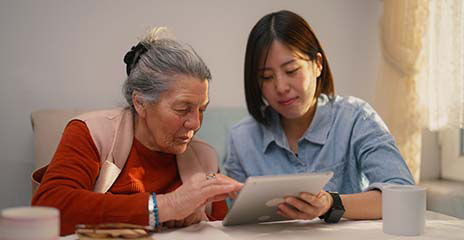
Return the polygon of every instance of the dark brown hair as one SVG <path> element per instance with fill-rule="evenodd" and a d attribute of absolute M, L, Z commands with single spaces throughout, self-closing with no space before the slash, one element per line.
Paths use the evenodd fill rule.
<path fill-rule="evenodd" d="M 277 40 L 291 49 L 295 50 L 306 55 L 312 61 L 316 60 L 317 53 L 322 54 L 322 71 L 320 75 L 317 79 L 317 83 L 315 96 L 317 97 L 322 93 L 326 94 L 330 97 L 333 97 L 335 93 L 332 74 L 325 54 L 315 34 L 309 25 L 303 18 L 296 14 L 286 10 L 271 13 L 261 18 L 252 29 L 249 35 L 246 49 L 244 70 L 245 68 L 244 84 L 247 107 L 250 114 L 259 123 L 267 125 L 268 121 L 265 117 L 264 110 L 265 104 L 263 100 L 258 72 L 261 63 L 260 61 L 267 56 L 270 47 L 273 41 Z"/>

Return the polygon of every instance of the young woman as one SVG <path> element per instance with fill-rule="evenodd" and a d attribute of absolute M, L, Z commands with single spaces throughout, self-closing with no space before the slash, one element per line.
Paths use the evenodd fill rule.
<path fill-rule="evenodd" d="M 291 11 L 280 11 L 266 15 L 253 27 L 248 40 L 245 59 L 245 93 L 248 110 L 251 115 L 232 127 L 228 144 L 228 153 L 224 165 L 227 175 L 241 182 L 245 181 L 248 176 L 332 171 L 335 175 L 318 195 L 302 193 L 297 197 L 286 197 L 284 202 L 278 206 L 278 213 L 291 219 L 311 219 L 319 217 L 330 223 L 338 222 L 341 217 L 352 219 L 377 219 L 382 217 L 381 208 L 381 189 L 386 184 L 414 184 L 412 177 L 387 128 L 376 112 L 366 102 L 354 97 L 343 97 L 335 95 L 333 79 L 325 53 L 312 29 L 304 19 Z"/>

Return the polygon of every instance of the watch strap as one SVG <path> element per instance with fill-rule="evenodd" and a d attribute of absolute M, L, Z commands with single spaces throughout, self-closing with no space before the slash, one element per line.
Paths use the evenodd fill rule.
<path fill-rule="evenodd" d="M 343 204 L 340 197 L 338 193 L 332 192 L 328 192 L 332 197 L 333 200 L 332 205 L 326 213 L 320 216 L 318 217 L 323 220 L 327 223 L 335 223 L 339 222 L 345 211 Z"/>

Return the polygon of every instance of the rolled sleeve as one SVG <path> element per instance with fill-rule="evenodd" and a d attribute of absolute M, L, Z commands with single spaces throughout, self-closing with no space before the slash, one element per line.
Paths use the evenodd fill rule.
<path fill-rule="evenodd" d="M 357 118 L 353 130 L 353 136 L 352 147 L 354 150 L 358 164 L 362 172 L 369 182 L 369 185 L 366 190 L 371 190 L 376 189 L 381 191 L 386 186 L 390 184 L 397 184 L 406 185 L 415 184 L 408 167 L 395 144 L 394 140 L 387 128 L 385 124 L 374 110 L 370 106 L 366 106 Z"/>

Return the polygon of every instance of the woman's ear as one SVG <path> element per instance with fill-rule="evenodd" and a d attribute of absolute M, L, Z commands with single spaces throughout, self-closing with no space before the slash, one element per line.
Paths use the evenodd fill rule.
<path fill-rule="evenodd" d="M 136 111 L 138 116 L 142 118 L 145 118 L 146 113 L 145 108 L 145 104 L 142 97 L 141 96 L 137 91 L 133 91 L 132 96 L 132 102 L 134 106 L 135 111 Z"/>
<path fill-rule="evenodd" d="M 320 76 L 323 69 L 323 61 L 322 54 L 318 52 L 316 55 L 316 62 L 315 60 L 317 70 L 316 73 L 317 77 L 319 77 Z"/>

